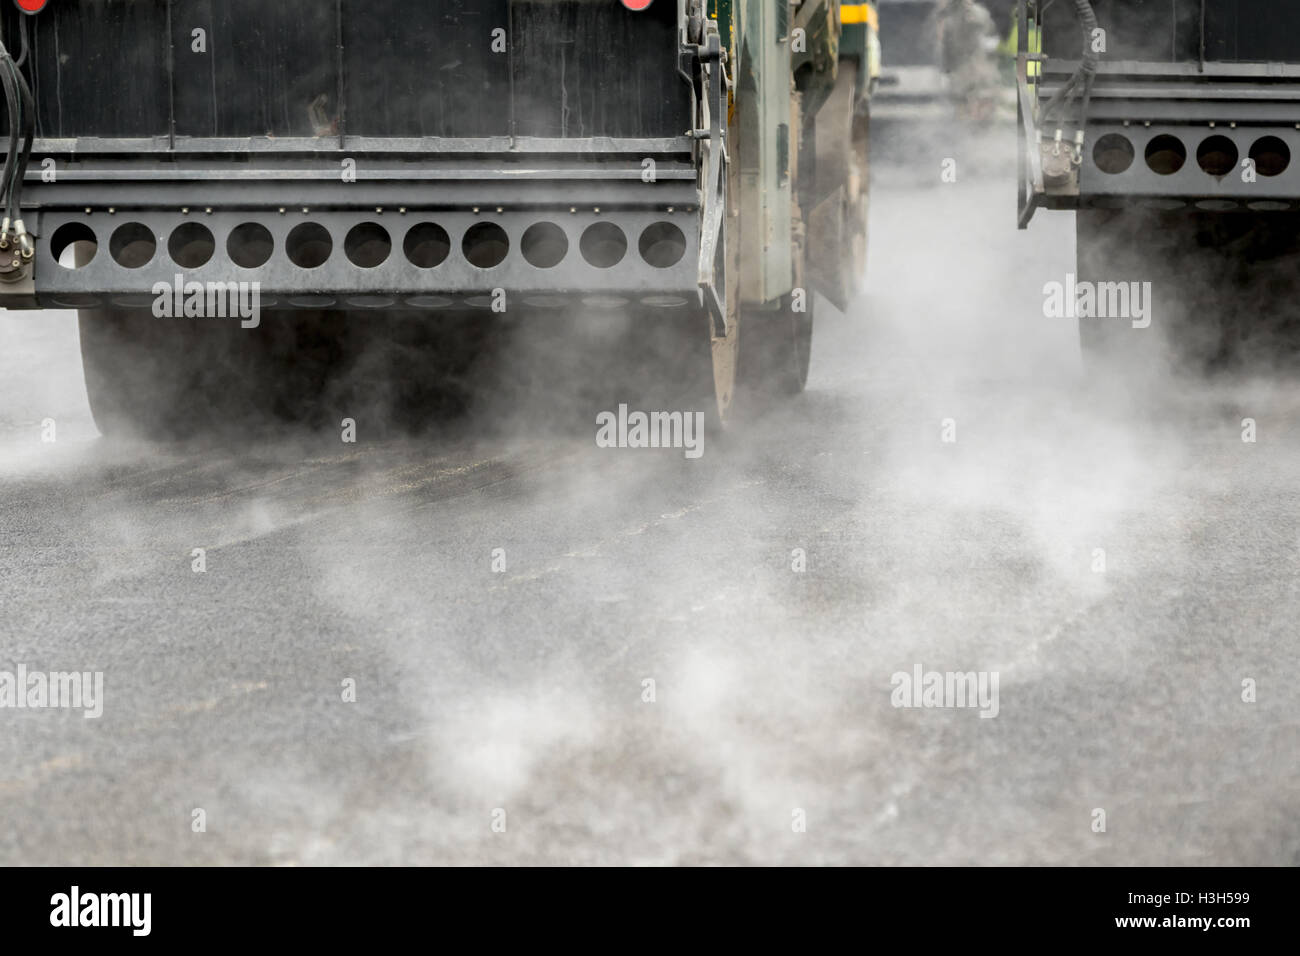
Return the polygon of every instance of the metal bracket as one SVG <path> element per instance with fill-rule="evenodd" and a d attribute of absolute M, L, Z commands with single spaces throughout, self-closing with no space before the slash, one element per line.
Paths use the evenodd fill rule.
<path fill-rule="evenodd" d="M 702 305 L 710 315 L 716 336 L 725 336 L 728 331 L 725 275 L 718 275 L 717 259 L 720 246 L 725 240 L 723 225 L 725 209 L 728 159 L 725 142 L 725 124 L 727 113 L 727 84 L 717 23 L 710 20 L 705 23 L 703 41 L 697 48 L 696 65 L 699 81 L 699 133 L 708 133 L 698 138 L 701 200 L 700 209 L 701 219 L 697 279 Z"/>
<path fill-rule="evenodd" d="M 1028 10 L 1031 0 L 1023 0 L 1018 5 L 1017 100 L 1020 147 L 1018 151 L 1018 229 L 1026 229 L 1045 193 L 1041 154 L 1038 143 L 1037 110 L 1036 94 L 1029 89 L 1029 62 L 1042 62 L 1046 58 L 1034 53 L 1029 48 Z"/>

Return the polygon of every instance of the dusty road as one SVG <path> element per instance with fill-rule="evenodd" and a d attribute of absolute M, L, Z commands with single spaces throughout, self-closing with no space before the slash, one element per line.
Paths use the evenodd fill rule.
<path fill-rule="evenodd" d="M 1289 379 L 1220 380 L 1157 405 L 1117 405 L 1083 382 L 1073 324 L 1043 317 L 1043 283 L 1073 271 L 1072 218 L 1042 215 L 1028 234 L 1014 231 L 1011 183 L 979 177 L 948 184 L 880 169 L 872 211 L 871 292 L 852 315 L 821 311 L 808 393 L 746 434 L 706 444 L 704 455 L 595 448 L 591 423 L 504 421 L 490 439 L 338 441 L 338 435 L 238 448 L 118 446 L 99 439 L 86 409 L 71 315 L 0 315 L 0 670 L 104 672 L 103 713 L 0 708 L 0 862 L 9 864 L 458 863 L 1300 864 L 1300 587 L 1300 392 Z M 891 676 L 922 670 L 997 673 L 997 710 L 893 707 Z M 1258 441 L 1241 441 L 1245 417 L 1257 421 Z M 41 442 L 44 420 L 56 420 L 57 441 Z M 206 549 L 206 572 L 192 571 L 194 548 Z"/>

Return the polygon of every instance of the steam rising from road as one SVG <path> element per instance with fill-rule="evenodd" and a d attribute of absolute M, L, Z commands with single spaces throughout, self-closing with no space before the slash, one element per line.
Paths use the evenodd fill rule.
<path fill-rule="evenodd" d="M 1004 177 L 941 181 L 910 169 L 876 168 L 869 295 L 847 316 L 821 304 L 808 394 L 688 460 L 678 451 L 596 447 L 594 412 L 634 404 L 648 363 L 614 355 L 635 318 L 627 312 L 508 321 L 478 377 L 467 418 L 377 440 L 371 426 L 392 400 L 393 355 L 359 361 L 349 388 L 361 441 L 345 446 L 330 427 L 244 445 L 121 446 L 91 440 L 65 317 L 4 316 L 5 576 L 14 583 L 5 618 L 9 647 L 35 668 L 104 670 L 110 693 L 98 736 L 25 717 L 0 747 L 13 776 L 2 791 L 16 825 L 0 841 L 0 859 L 58 862 L 1231 863 L 1295 862 L 1295 828 L 1278 795 L 1297 786 L 1293 716 L 1282 691 L 1243 705 L 1240 678 L 1294 687 L 1294 657 L 1282 619 L 1294 613 L 1294 510 L 1296 402 L 1288 379 L 1229 375 L 1186 379 L 1145 402 L 1082 372 L 1074 324 L 1043 316 L 1043 285 L 1075 270 L 1072 217 L 1046 214 L 1017 234 Z M 890 674 L 923 669 L 1000 673 L 1000 714 L 891 707 Z M 58 821 L 75 806 L 97 839 L 75 847 Z M 212 825 L 205 835 L 188 831 L 189 809 L 203 806 Z M 1118 821 L 1105 837 L 1088 829 L 1094 807 Z M 41 445 L 39 422 L 58 418 L 59 442 Z M 207 571 L 190 571 L 194 547 L 207 548 Z M 1258 422 L 1259 441 L 1242 442 L 1243 418 Z M 978 151 L 984 168 L 996 144 L 954 143 Z M 356 702 L 342 702 L 343 680 L 356 680 Z"/>

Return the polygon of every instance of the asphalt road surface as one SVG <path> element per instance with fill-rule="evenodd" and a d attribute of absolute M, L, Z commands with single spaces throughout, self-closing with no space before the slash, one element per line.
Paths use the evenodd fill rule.
<path fill-rule="evenodd" d="M 1300 618 L 1300 392 L 1288 377 L 1220 377 L 1150 402 L 1121 402 L 1083 377 L 1073 322 L 1044 317 L 1043 284 L 1073 272 L 1072 216 L 1042 213 L 1027 234 L 1015 231 L 1013 183 L 979 174 L 943 184 L 934 167 L 876 169 L 868 295 L 849 315 L 820 310 L 808 393 L 744 432 L 706 441 L 703 452 L 596 448 L 594 423 L 505 407 L 449 436 L 369 438 L 364 419 L 354 446 L 331 434 L 240 445 L 157 447 L 100 440 L 86 408 L 74 318 L 66 313 L 0 315 L 0 670 L 103 672 L 102 716 L 64 709 L 0 709 L 0 864 L 778 863 L 969 864 L 1300 864 L 1300 729 L 1296 623 Z M 893 675 L 917 670 L 998 675 L 995 707 L 897 707 Z M 1257 441 L 1242 441 L 1243 418 L 1255 420 Z"/>

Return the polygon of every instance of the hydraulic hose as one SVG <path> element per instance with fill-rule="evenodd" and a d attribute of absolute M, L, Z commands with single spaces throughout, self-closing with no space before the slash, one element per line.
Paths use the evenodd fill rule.
<path fill-rule="evenodd" d="M 29 50 L 29 42 L 27 28 L 27 20 L 26 16 L 19 17 L 19 23 L 21 42 L 20 54 L 19 58 L 15 61 L 15 65 L 20 68 L 23 66 L 27 58 Z"/>
<path fill-rule="evenodd" d="M 34 146 L 35 130 L 35 107 L 33 95 L 25 79 L 13 61 L 7 61 L 22 99 L 22 113 L 24 120 L 24 142 L 18 167 L 15 172 L 14 186 L 10 196 L 11 209 L 10 213 L 16 221 L 20 216 L 19 199 Z"/>
<path fill-rule="evenodd" d="M 4 167 L 3 175 L 0 179 L 0 200 L 6 212 L 2 231 L 0 231 L 0 241 L 7 241 L 12 215 L 9 211 L 12 207 L 12 197 L 16 183 L 13 178 L 17 161 L 22 121 L 20 117 L 20 97 L 15 85 L 13 76 L 9 69 L 10 55 L 0 42 L 0 84 L 2 84 L 8 109 L 9 129 L 9 142 Z"/>
<path fill-rule="evenodd" d="M 1093 35 L 1099 24 L 1090 0 L 1073 0 L 1083 34 L 1083 52 L 1080 65 L 1072 76 L 1054 95 L 1043 110 L 1042 119 L 1044 123 L 1068 98 L 1077 95 L 1079 87 L 1082 83 L 1082 107 L 1079 121 L 1080 127 L 1086 123 L 1088 109 L 1100 56 L 1093 48 Z"/>

